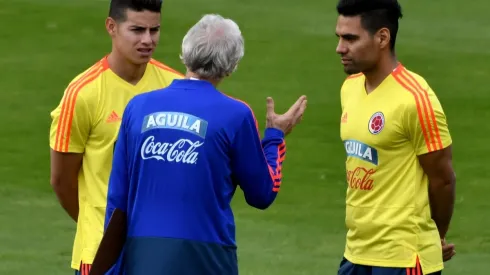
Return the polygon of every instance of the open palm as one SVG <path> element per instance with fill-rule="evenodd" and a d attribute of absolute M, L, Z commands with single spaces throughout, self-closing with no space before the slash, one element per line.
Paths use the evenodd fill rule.
<path fill-rule="evenodd" d="M 282 114 L 276 114 L 274 108 L 274 100 L 270 97 L 267 98 L 266 128 L 274 128 L 278 129 L 282 131 L 287 135 L 292 131 L 295 126 L 301 122 L 303 115 L 307 105 L 307 98 L 304 94 L 298 98 L 298 99 L 289 109 L 286 113 Z"/>

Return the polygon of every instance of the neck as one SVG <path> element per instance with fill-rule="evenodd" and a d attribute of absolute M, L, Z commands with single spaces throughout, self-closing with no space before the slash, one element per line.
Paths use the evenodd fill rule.
<path fill-rule="evenodd" d="M 398 65 L 398 62 L 396 56 L 391 54 L 386 56 L 380 60 L 376 66 L 372 69 L 368 71 L 364 72 L 366 79 L 365 87 L 368 94 L 378 87 L 393 71 Z"/>
<path fill-rule="evenodd" d="M 207 81 L 209 82 L 215 87 L 219 86 L 217 85 L 221 82 L 221 78 L 220 80 L 213 79 L 209 79 L 203 78 L 198 75 L 197 74 L 192 72 L 188 70 L 187 71 L 185 75 L 185 78 L 188 79 L 192 78 Z"/>
<path fill-rule="evenodd" d="M 109 55 L 107 59 L 110 69 L 117 75 L 124 80 L 134 85 L 138 83 L 144 75 L 146 69 L 147 63 L 136 65 L 130 62 L 125 58 L 117 53 L 118 52 L 113 50 Z"/>

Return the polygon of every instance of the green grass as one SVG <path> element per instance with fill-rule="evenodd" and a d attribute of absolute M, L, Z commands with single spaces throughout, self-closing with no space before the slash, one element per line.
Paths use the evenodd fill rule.
<path fill-rule="evenodd" d="M 335 1 L 249 0 L 165 1 L 161 44 L 155 58 L 179 70 L 184 70 L 178 59 L 181 41 L 187 29 L 206 13 L 218 13 L 236 20 L 241 27 L 246 39 L 246 55 L 237 73 L 221 85 L 223 90 L 250 103 L 263 126 L 266 96 L 274 96 L 278 109 L 283 110 L 301 94 L 309 95 L 309 105 L 304 121 L 288 140 L 288 154 L 284 169 L 284 183 L 276 204 L 263 213 L 245 206 L 240 191 L 234 203 L 237 225 L 241 274 L 336 274 L 344 243 L 344 209 L 345 179 L 343 163 L 345 156 L 339 136 L 339 89 L 344 77 L 335 48 Z M 103 26 L 108 1 L 82 0 L 20 0 L 12 1 L 0 0 L 0 19 L 2 42 L 0 46 L 1 87 L 0 168 L 0 274 L 72 274 L 69 265 L 75 226 L 58 204 L 49 184 L 49 158 L 48 135 L 50 120 L 49 113 L 57 105 L 68 82 L 77 74 L 109 51 L 110 43 Z M 462 274 L 485 275 L 490 268 L 489 171 L 487 149 L 490 113 L 490 96 L 485 78 L 490 74 L 487 63 L 490 58 L 490 18 L 486 15 L 490 4 L 482 0 L 469 1 L 415 0 L 404 0 L 405 17 L 401 22 L 397 51 L 400 60 L 410 69 L 423 75 L 437 93 L 445 109 L 454 141 L 454 164 L 458 178 L 456 211 L 448 238 L 457 245 L 457 256 L 448 264 L 444 273 L 450 275 Z"/>

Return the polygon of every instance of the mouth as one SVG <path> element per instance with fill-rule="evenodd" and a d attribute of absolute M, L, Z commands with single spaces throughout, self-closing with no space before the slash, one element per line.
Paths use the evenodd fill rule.
<path fill-rule="evenodd" d="M 152 54 L 153 53 L 153 49 L 151 48 L 139 48 L 137 49 L 138 53 L 139 53 L 144 56 L 148 56 Z"/>
<path fill-rule="evenodd" d="M 352 60 L 351 59 L 343 58 L 342 57 L 341 61 L 343 65 L 347 65 L 352 63 Z"/>

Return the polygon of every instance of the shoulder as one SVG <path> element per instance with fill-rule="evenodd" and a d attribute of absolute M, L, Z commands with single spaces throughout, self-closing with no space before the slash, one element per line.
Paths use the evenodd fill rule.
<path fill-rule="evenodd" d="M 254 116 L 254 114 L 253 110 L 249 104 L 243 100 L 240 99 L 229 95 L 228 94 L 222 93 L 223 96 L 227 105 L 229 105 L 231 110 L 233 110 L 233 113 L 238 115 L 239 116 L 248 115 L 246 114 Z"/>
<path fill-rule="evenodd" d="M 150 59 L 149 65 L 153 67 L 157 73 L 168 79 L 180 79 L 184 78 L 184 75 L 176 70 L 166 65 L 165 64 L 154 59 Z"/>
<path fill-rule="evenodd" d="M 169 88 L 167 87 L 141 93 L 134 96 L 129 100 L 125 106 L 124 111 L 125 115 L 133 114 L 133 116 L 138 116 L 155 106 L 161 106 L 157 103 L 167 100 L 161 96 L 166 96 L 164 92 Z"/>
<path fill-rule="evenodd" d="M 227 112 L 226 119 L 230 125 L 229 130 L 233 129 L 236 133 L 242 130 L 248 131 L 250 129 L 256 129 L 256 131 L 259 131 L 259 126 L 258 121 L 252 108 L 248 103 L 242 100 L 223 93 L 222 93 L 225 101 Z"/>
<path fill-rule="evenodd" d="M 169 85 L 155 89 L 143 92 L 140 93 L 135 95 L 130 99 L 128 103 L 135 104 L 141 104 L 145 102 L 157 102 L 161 100 L 165 100 L 167 99 L 161 97 L 165 97 L 165 92 L 171 90 L 171 87 Z"/>
<path fill-rule="evenodd" d="M 365 77 L 363 73 L 357 73 L 359 74 L 348 75 L 350 76 L 346 77 L 341 86 L 341 93 L 343 94 L 347 92 L 348 92 L 354 88 L 358 89 L 359 85 L 363 85 Z"/>
<path fill-rule="evenodd" d="M 227 94 L 220 91 L 219 92 L 222 96 L 219 102 L 220 113 L 222 117 L 226 118 L 225 120 L 229 122 L 233 125 L 241 126 L 244 122 L 254 124 L 257 126 L 257 120 L 254 112 L 252 107 L 245 101 Z"/>
<path fill-rule="evenodd" d="M 363 73 L 359 73 L 357 74 L 353 74 L 346 77 L 341 86 L 340 93 L 340 97 L 341 101 L 342 109 L 344 108 L 344 104 L 347 102 L 349 95 L 359 91 L 359 88 L 363 86 L 364 84 L 365 77 Z"/>
<path fill-rule="evenodd" d="M 412 71 L 401 65 L 393 72 L 393 76 L 399 85 L 402 90 L 409 91 L 413 91 L 422 92 L 431 88 L 426 80 L 426 79 L 419 74 Z"/>
<path fill-rule="evenodd" d="M 346 77 L 343 82 L 342 85 L 343 88 L 348 87 L 351 85 L 355 85 L 364 81 L 364 75 L 363 73 L 359 73 L 357 74 L 353 74 Z"/>
<path fill-rule="evenodd" d="M 91 97 L 97 97 L 98 93 L 102 90 L 98 84 L 103 75 L 109 68 L 109 67 L 104 58 L 87 69 L 75 76 L 69 83 L 66 88 L 65 93 L 65 97 L 70 97 L 71 100 L 75 100 L 78 98 L 82 98 L 87 99 Z"/>
<path fill-rule="evenodd" d="M 436 125 L 438 120 L 442 118 L 445 119 L 444 111 L 438 97 L 431 87 L 427 80 L 423 76 L 403 67 L 404 68 L 397 69 L 393 74 L 394 78 L 397 82 L 398 86 L 397 90 L 399 91 L 400 104 L 404 107 L 403 112 L 404 121 L 411 122 L 414 118 L 417 123 L 412 125 L 418 125 L 423 131 L 426 125 Z M 429 128 L 424 130 L 429 131 Z"/>
<path fill-rule="evenodd" d="M 158 96 L 159 92 L 163 91 L 166 88 L 162 88 L 162 89 L 155 90 L 138 94 L 134 96 L 129 100 L 125 106 L 125 112 L 130 113 L 128 112 L 132 112 L 136 109 L 144 109 L 145 107 L 145 103 L 148 102 L 157 102 L 161 99 L 154 97 Z"/>
<path fill-rule="evenodd" d="M 362 73 L 352 74 L 346 77 L 345 81 L 354 80 L 364 76 L 365 75 L 361 72 Z"/>
<path fill-rule="evenodd" d="M 58 117 L 69 117 L 78 116 L 82 117 L 89 116 L 89 112 L 93 112 L 95 110 L 98 103 L 99 93 L 101 89 L 100 86 L 102 74 L 108 69 L 107 63 L 102 59 L 97 62 L 77 75 L 69 82 L 64 91 L 61 99 L 59 103 L 51 113 L 51 117 L 54 119 Z"/>
<path fill-rule="evenodd" d="M 424 77 L 419 74 L 412 71 L 402 66 L 398 67 L 393 74 L 393 76 L 397 83 L 398 90 L 403 96 L 405 103 L 413 108 L 423 109 L 426 108 L 430 109 L 434 103 L 438 101 L 437 96 L 432 89 L 428 82 Z"/>

